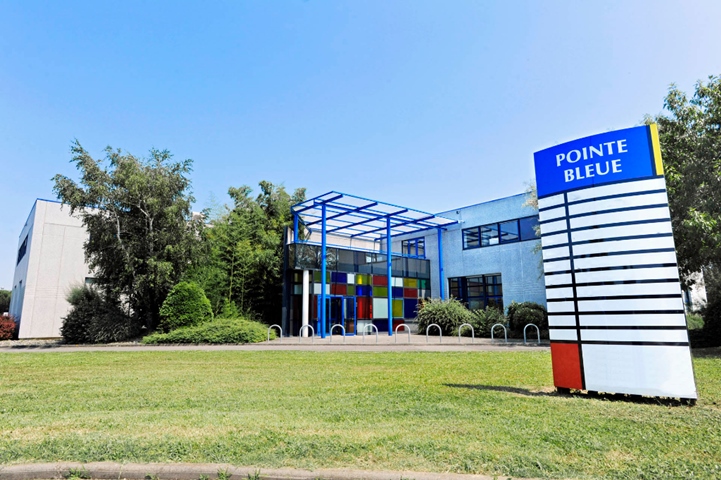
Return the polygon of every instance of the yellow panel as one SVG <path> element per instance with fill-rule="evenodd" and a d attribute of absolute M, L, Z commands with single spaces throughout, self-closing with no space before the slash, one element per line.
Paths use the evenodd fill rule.
<path fill-rule="evenodd" d="M 658 175 L 663 175 L 664 172 L 661 154 L 660 144 L 657 124 L 654 123 L 649 125 L 651 135 L 653 150 L 656 173 Z"/>
<path fill-rule="evenodd" d="M 404 278 L 403 281 L 403 285 L 404 287 L 413 288 L 417 288 L 418 286 L 418 280 L 414 278 Z"/>

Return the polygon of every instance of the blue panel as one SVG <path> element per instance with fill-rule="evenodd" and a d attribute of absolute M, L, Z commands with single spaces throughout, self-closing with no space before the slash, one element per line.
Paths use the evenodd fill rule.
<path fill-rule="evenodd" d="M 389 322 L 386 320 L 373 320 L 373 324 L 377 327 L 379 332 L 389 332 L 388 328 Z"/>
<path fill-rule="evenodd" d="M 347 283 L 347 273 L 341 272 L 331 272 L 331 282 L 336 283 Z"/>
<path fill-rule="evenodd" d="M 356 295 L 359 296 L 371 296 L 372 291 L 372 287 L 368 285 L 357 285 L 356 288 Z"/>
<path fill-rule="evenodd" d="M 415 310 L 418 303 L 418 299 L 404 299 L 404 318 L 408 319 L 415 318 L 416 314 Z"/>
<path fill-rule="evenodd" d="M 404 294 L 404 292 L 403 287 L 392 287 L 392 294 L 393 298 L 403 298 Z"/>
<path fill-rule="evenodd" d="M 534 153 L 537 188 L 539 198 L 574 189 L 654 176 L 654 160 L 649 127 L 639 126 L 578 139 Z"/>

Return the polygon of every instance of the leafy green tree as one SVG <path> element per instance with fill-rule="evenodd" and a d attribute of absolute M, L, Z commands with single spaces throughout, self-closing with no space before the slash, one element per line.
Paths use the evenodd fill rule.
<path fill-rule="evenodd" d="M 80 172 L 80 181 L 76 182 L 62 175 L 56 175 L 54 190 L 61 201 L 69 206 L 70 212 L 81 217 L 89 235 L 84 247 L 86 259 L 96 278 L 96 285 L 107 298 L 126 301 L 134 320 L 150 329 L 154 329 L 158 324 L 160 308 L 168 293 L 196 258 L 195 254 L 199 241 L 198 230 L 203 226 L 192 218 L 189 174 L 193 161 L 173 162 L 169 151 L 151 150 L 149 158 L 143 159 L 107 147 L 105 160 L 95 160 L 76 140 L 71 147 L 72 160 Z"/>
<path fill-rule="evenodd" d="M 0 316 L 4 313 L 9 311 L 9 307 L 11 299 L 11 291 L 5 290 L 0 290 Z"/>
<path fill-rule="evenodd" d="M 656 121 L 658 127 L 672 219 L 674 236 L 680 269 L 684 277 L 708 267 L 721 265 L 721 76 L 711 76 L 706 83 L 698 82 L 691 98 L 672 84 L 664 102 L 664 108 L 669 113 L 647 118 L 646 122 Z"/>
<path fill-rule="evenodd" d="M 305 199 L 305 189 L 298 189 L 290 196 L 283 187 L 264 181 L 259 183 L 260 193 L 253 198 L 251 187 L 230 188 L 228 192 L 234 204 L 225 213 L 212 222 L 212 227 L 204 230 L 206 260 L 189 274 L 189 278 L 200 284 L 207 294 L 216 313 L 230 312 L 235 309 L 226 302 L 231 302 L 242 314 L 256 314 L 266 321 L 277 322 L 280 316 L 282 302 L 283 246 L 285 229 L 293 224 L 290 209 L 292 205 Z"/>

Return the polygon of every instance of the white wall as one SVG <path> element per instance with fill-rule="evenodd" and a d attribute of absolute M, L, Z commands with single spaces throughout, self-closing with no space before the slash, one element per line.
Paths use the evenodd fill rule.
<path fill-rule="evenodd" d="M 83 245 L 88 235 L 79 218 L 70 216 L 68 207 L 56 202 L 37 200 L 19 240 L 19 247 L 28 231 L 28 249 L 24 259 L 16 266 L 11 311 L 20 321 L 19 338 L 48 338 L 59 337 L 63 318 L 71 307 L 65 299 L 73 287 L 83 285 L 87 276 L 91 276 L 84 259 Z M 19 288 L 22 280 L 22 292 Z M 15 291 L 19 292 L 16 298 Z"/>

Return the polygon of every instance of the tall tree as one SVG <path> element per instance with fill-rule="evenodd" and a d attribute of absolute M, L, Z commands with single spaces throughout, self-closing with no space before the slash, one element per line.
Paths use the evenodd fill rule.
<path fill-rule="evenodd" d="M 11 291 L 5 290 L 0 289 L 0 316 L 4 313 L 9 311 L 9 307 L 11 299 Z"/>
<path fill-rule="evenodd" d="M 659 133 L 678 259 L 682 274 L 686 277 L 711 265 L 721 267 L 721 76 L 711 76 L 706 83 L 698 81 L 693 95 L 690 99 L 673 84 L 665 99 L 664 106 L 668 114 L 662 114 L 655 117 L 647 117 L 647 122 L 654 121 L 659 124 Z"/>
<path fill-rule="evenodd" d="M 225 213 L 212 222 L 212 228 L 205 229 L 204 234 L 207 259 L 188 276 L 203 286 L 216 312 L 220 311 L 226 299 L 234 303 L 242 311 L 259 315 L 263 320 L 277 322 L 281 314 L 283 273 L 283 244 L 285 228 L 292 225 L 290 206 L 305 199 L 305 189 L 298 189 L 290 196 L 283 187 L 264 181 L 259 184 L 260 192 L 256 197 L 252 197 L 252 189 L 246 185 L 238 188 L 231 187 L 228 192 L 233 202 Z"/>
<path fill-rule="evenodd" d="M 109 298 L 120 299 L 127 303 L 129 312 L 140 323 L 151 329 L 157 327 L 160 308 L 169 291 L 193 261 L 198 242 L 197 232 L 201 225 L 192 219 L 189 172 L 193 161 L 173 162 L 169 151 L 150 150 L 149 158 L 143 159 L 107 147 L 105 160 L 95 160 L 76 140 L 71 147 L 72 160 L 80 172 L 80 181 L 76 182 L 62 175 L 56 175 L 54 190 L 60 200 L 70 208 L 70 213 L 81 217 L 90 237 L 84 244 L 86 260 L 94 273 L 97 285 Z"/>

